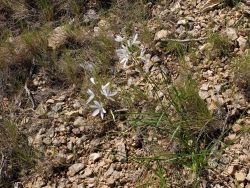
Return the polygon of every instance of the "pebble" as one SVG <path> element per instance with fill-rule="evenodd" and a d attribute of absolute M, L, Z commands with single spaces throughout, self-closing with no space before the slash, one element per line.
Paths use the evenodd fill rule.
<path fill-rule="evenodd" d="M 88 177 L 92 175 L 93 171 L 91 168 L 87 167 L 84 172 L 83 178 L 84 177 Z"/>
<path fill-rule="evenodd" d="M 233 28 L 229 28 L 231 27 L 225 29 L 225 33 L 228 38 L 233 41 L 237 39 L 238 37 L 238 36 L 235 29 Z"/>
<path fill-rule="evenodd" d="M 237 40 L 238 44 L 239 44 L 240 50 L 245 50 L 245 49 L 247 45 L 247 41 L 244 37 L 240 36 Z"/>
<path fill-rule="evenodd" d="M 246 177 L 246 180 L 250 182 L 250 169 Z"/>
<path fill-rule="evenodd" d="M 85 124 L 85 119 L 84 121 L 83 117 L 77 117 L 73 124 L 75 126 L 81 126 Z"/>
<path fill-rule="evenodd" d="M 155 35 L 154 40 L 156 41 L 164 38 L 167 37 L 168 33 L 169 35 L 169 31 L 165 30 L 162 30 L 158 31 Z"/>
<path fill-rule="evenodd" d="M 116 159 L 121 162 L 123 162 L 127 160 L 126 148 L 124 143 L 122 142 L 118 142 L 116 145 L 117 150 Z"/>
<path fill-rule="evenodd" d="M 242 126 L 238 124 L 234 124 L 232 127 L 233 132 L 237 133 L 238 132 L 242 129 Z"/>
<path fill-rule="evenodd" d="M 73 176 L 84 168 L 84 164 L 82 163 L 75 163 L 77 164 L 73 164 L 73 165 L 69 167 L 67 174 L 69 176 Z"/>
<path fill-rule="evenodd" d="M 226 169 L 228 170 L 226 171 L 228 175 L 233 175 L 235 171 L 235 166 L 230 166 Z"/>
<path fill-rule="evenodd" d="M 101 153 L 93 153 L 89 155 L 89 164 L 94 163 L 101 158 L 102 154 L 101 156 Z"/>
<path fill-rule="evenodd" d="M 236 180 L 239 182 L 243 182 L 245 180 L 246 176 L 246 174 L 240 171 L 241 172 L 236 172 L 235 175 Z"/>
<path fill-rule="evenodd" d="M 54 104 L 55 101 L 53 99 L 49 99 L 45 102 L 49 104 Z"/>

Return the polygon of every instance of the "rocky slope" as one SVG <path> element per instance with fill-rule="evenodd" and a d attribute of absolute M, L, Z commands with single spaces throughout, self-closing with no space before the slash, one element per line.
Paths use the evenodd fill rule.
<path fill-rule="evenodd" d="M 168 1 L 150 2 L 144 5 L 149 8 L 151 15 L 147 21 L 147 27 L 155 40 L 145 45 L 148 51 L 152 54 L 150 62 L 143 65 L 143 69 L 152 80 L 160 81 L 164 79 L 160 73 L 163 69 L 177 84 L 180 77 L 177 70 L 184 68 L 193 72 L 192 76 L 199 84 L 199 95 L 206 103 L 210 112 L 216 117 L 216 121 L 207 128 L 208 137 L 212 137 L 214 144 L 213 151 L 207 155 L 207 162 L 197 177 L 188 166 L 184 167 L 171 163 L 172 157 L 161 159 L 158 154 L 165 156 L 182 151 L 160 128 L 132 126 L 127 121 L 104 119 L 92 117 L 86 104 L 86 90 L 71 84 L 55 81 L 47 68 L 41 68 L 32 74 L 26 85 L 31 94 L 26 96 L 22 95 L 15 101 L 6 97 L 2 102 L 2 109 L 3 117 L 12 115 L 20 132 L 26 135 L 29 143 L 41 156 L 35 169 L 22 178 L 20 184 L 15 185 L 33 188 L 44 188 L 117 187 L 211 187 L 241 187 L 250 188 L 250 147 L 249 140 L 250 117 L 249 90 L 243 89 L 235 81 L 236 77 L 231 64 L 239 57 L 247 54 L 249 50 L 250 6 L 248 1 L 243 1 L 231 6 L 231 1 L 199 1 L 186 0 L 169 3 Z M 150 97 L 154 96 L 153 88 L 142 75 L 138 75 L 134 69 L 127 69 L 121 77 L 113 82 L 120 92 L 133 87 L 141 87 Z M 111 28 L 109 17 L 101 16 L 91 9 L 85 14 L 85 18 L 96 26 L 88 34 L 98 35 L 99 30 L 104 28 L 114 41 L 115 35 Z M 56 49 L 68 41 L 67 31 L 58 26 L 50 35 L 48 44 L 50 48 Z M 137 107 L 143 112 L 148 106 L 147 101 L 140 101 Z M 119 83 L 124 77 L 128 78 L 123 85 Z M 169 46 L 170 42 L 174 43 L 177 47 Z M 226 38 L 221 38 L 212 33 L 215 33 Z M 182 67 L 181 61 L 185 61 L 185 65 Z M 138 25 L 138 32 L 140 37 L 140 29 Z M 161 108 L 157 106 L 156 111 Z"/>

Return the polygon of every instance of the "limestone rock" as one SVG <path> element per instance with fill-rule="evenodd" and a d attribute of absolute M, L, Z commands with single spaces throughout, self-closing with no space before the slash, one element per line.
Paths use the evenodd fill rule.
<path fill-rule="evenodd" d="M 239 182 L 243 182 L 245 180 L 246 176 L 246 174 L 240 171 L 241 172 L 236 172 L 235 175 L 236 180 Z"/>
<path fill-rule="evenodd" d="M 231 27 L 227 28 L 226 28 L 224 32 L 227 37 L 232 41 L 236 40 L 238 37 L 238 36 L 235 29 L 233 28 L 229 28 Z"/>
<path fill-rule="evenodd" d="M 68 176 L 73 176 L 84 168 L 84 164 L 82 163 L 75 163 L 77 164 L 73 164 L 73 165 L 69 167 L 69 169 L 67 173 Z"/>
<path fill-rule="evenodd" d="M 237 40 L 238 43 L 241 50 L 245 50 L 247 45 L 247 39 L 243 38 L 245 37 L 240 36 Z"/>
<path fill-rule="evenodd" d="M 119 161 L 124 161 L 122 162 L 126 161 L 127 157 L 125 144 L 122 142 L 118 142 L 116 145 L 117 150 L 116 159 Z"/>
<path fill-rule="evenodd" d="M 76 117 L 78 118 L 74 121 L 73 125 L 76 126 L 81 126 L 85 124 L 85 122 L 83 118 L 84 117 Z"/>
<path fill-rule="evenodd" d="M 61 45 L 65 43 L 68 36 L 65 26 L 61 26 L 56 28 L 55 28 L 51 35 L 50 36 L 48 40 L 48 46 L 52 48 L 54 50 L 61 46 Z"/>
<path fill-rule="evenodd" d="M 95 162 L 100 159 L 102 155 L 100 154 L 102 153 L 93 153 L 89 155 L 89 162 L 90 164 Z"/>
<path fill-rule="evenodd" d="M 166 30 L 162 30 L 158 31 L 155 35 L 154 40 L 156 41 L 161 39 L 167 37 L 167 35 L 170 33 Z"/>

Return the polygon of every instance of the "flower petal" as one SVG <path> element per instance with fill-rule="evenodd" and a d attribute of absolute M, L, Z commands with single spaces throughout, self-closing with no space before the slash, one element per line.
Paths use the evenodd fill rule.
<path fill-rule="evenodd" d="M 116 91 L 114 92 L 110 92 L 109 95 L 110 97 L 114 96 L 119 92 Z"/>
<path fill-rule="evenodd" d="M 95 81 L 93 77 L 91 77 L 90 80 L 94 85 L 95 83 Z"/>
<path fill-rule="evenodd" d="M 92 114 L 93 117 L 97 116 L 99 114 L 100 110 L 98 109 L 94 110 L 94 112 Z"/>
<path fill-rule="evenodd" d="M 124 38 L 120 35 L 116 35 L 115 40 L 117 42 L 123 42 L 124 40 Z"/>
<path fill-rule="evenodd" d="M 104 118 L 104 114 L 102 113 L 100 113 L 102 120 Z"/>
<path fill-rule="evenodd" d="M 95 96 L 93 95 L 91 95 L 88 99 L 86 103 L 87 104 L 88 104 L 93 100 Z"/>

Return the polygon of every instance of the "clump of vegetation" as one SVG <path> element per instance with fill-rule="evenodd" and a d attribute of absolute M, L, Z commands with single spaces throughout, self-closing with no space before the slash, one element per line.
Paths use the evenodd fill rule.
<path fill-rule="evenodd" d="M 232 45 L 227 37 L 225 37 L 217 33 L 210 33 L 208 37 L 208 41 L 212 46 L 211 45 L 212 50 L 208 49 L 207 51 L 210 57 L 221 57 L 228 56 L 230 54 Z"/>
<path fill-rule="evenodd" d="M 135 67 L 144 78 L 146 82 L 152 85 L 153 99 L 149 97 L 147 93 L 144 92 L 145 97 L 150 101 L 150 107 L 145 107 L 146 103 L 141 100 L 137 106 L 137 110 L 140 106 L 140 102 L 143 103 L 145 111 L 128 114 L 127 120 L 129 124 L 139 127 L 153 127 L 161 130 L 161 134 L 163 134 L 173 142 L 177 142 L 180 149 L 176 150 L 175 152 L 165 153 L 162 160 L 170 161 L 173 163 L 187 167 L 188 166 L 197 179 L 206 163 L 212 149 L 216 143 L 210 141 L 212 139 L 205 136 L 210 130 L 206 127 L 212 123 L 213 119 L 212 115 L 208 109 L 206 103 L 200 97 L 198 93 L 198 87 L 191 75 L 187 73 L 189 71 L 180 71 L 180 77 L 178 82 L 169 81 L 169 76 L 162 71 L 157 74 L 161 74 L 162 79 L 157 81 L 146 73 L 144 71 L 142 67 L 145 64 L 151 61 L 151 54 L 146 55 L 146 50 L 138 39 L 136 35 L 127 45 L 124 38 L 119 36 L 115 39 L 122 43 L 122 48 L 118 49 L 117 52 L 118 57 L 124 68 Z M 152 161 L 158 161 L 160 157 L 154 156 L 147 160 Z M 129 94 L 134 94 L 133 99 L 139 99 L 134 92 Z M 141 92 L 140 88 L 138 88 L 137 93 Z M 160 110 L 155 110 L 158 105 Z M 179 49 L 179 44 L 176 48 L 172 49 Z M 162 96 L 158 96 L 160 92 Z"/>
<path fill-rule="evenodd" d="M 12 94 L 20 89 L 24 84 L 29 75 L 31 67 L 33 66 L 34 60 L 38 64 L 48 58 L 47 38 L 48 32 L 48 28 L 43 28 L 40 30 L 35 30 L 27 31 L 23 32 L 20 36 L 16 37 L 11 37 L 7 40 L 2 43 L 0 47 L 0 71 L 1 75 L 4 75 L 4 80 L 2 80 L 4 83 L 2 87 L 5 91 L 5 94 Z"/>
<path fill-rule="evenodd" d="M 239 58 L 233 63 L 234 79 L 234 80 L 236 84 L 245 94 L 248 99 L 250 99 L 250 54 L 248 53 L 244 55 L 243 55 Z"/>
<path fill-rule="evenodd" d="M 113 3 L 108 13 L 106 12 L 103 13 L 103 17 L 107 18 L 109 21 L 111 30 L 115 32 L 120 32 L 121 29 L 124 33 L 122 34 L 131 35 L 132 35 L 135 27 L 144 32 L 145 35 L 148 34 L 146 30 L 147 26 L 146 27 L 146 22 L 150 16 L 149 12 L 144 0 L 139 0 L 141 1 L 130 1 L 132 2 L 121 1 L 121 3 Z"/>
<path fill-rule="evenodd" d="M 20 134 L 15 124 L 12 122 L 5 120 L 7 121 L 1 121 L 0 124 L 0 137 L 1 137 L 0 141 L 1 145 L 0 147 L 1 159 L 1 163 L 0 186 L 3 187 L 12 187 L 14 181 L 18 181 L 20 177 L 21 177 L 27 173 L 29 169 L 34 168 L 35 166 L 35 159 L 37 158 L 34 150 L 28 144 L 27 138 L 24 135 Z"/>
<path fill-rule="evenodd" d="M 237 5 L 242 1 L 240 0 L 223 0 L 223 3 L 227 6 L 233 7 Z"/>
<path fill-rule="evenodd" d="M 173 54 L 176 56 L 181 58 L 184 57 L 185 54 L 187 50 L 187 46 L 184 44 L 180 42 L 176 41 L 168 41 L 161 44 L 162 48 L 163 46 L 164 52 L 168 54 L 168 53 Z"/>

